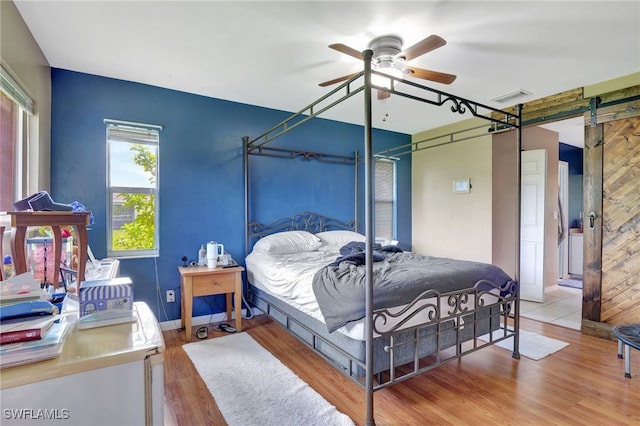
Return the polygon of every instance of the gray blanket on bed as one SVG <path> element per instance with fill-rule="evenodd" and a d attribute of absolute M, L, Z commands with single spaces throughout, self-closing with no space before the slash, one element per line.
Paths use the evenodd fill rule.
<path fill-rule="evenodd" d="M 387 308 L 407 304 L 424 291 L 431 289 L 443 293 L 472 287 L 480 280 L 487 280 L 501 287 L 512 279 L 497 266 L 483 263 L 425 256 L 412 253 L 387 253 L 385 259 L 373 264 L 374 282 L 373 297 L 374 309 Z M 356 321 L 365 317 L 365 266 L 346 262 L 322 267 L 314 276 L 312 284 L 316 299 L 330 333 L 351 321 Z"/>

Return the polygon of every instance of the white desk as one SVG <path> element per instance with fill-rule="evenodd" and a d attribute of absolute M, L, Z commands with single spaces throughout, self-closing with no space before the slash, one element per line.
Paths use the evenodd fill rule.
<path fill-rule="evenodd" d="M 73 330 L 67 335 L 61 356 L 55 359 L 0 370 L 0 402 L 2 417 L 2 425 L 28 425 L 49 422 L 36 415 L 48 415 L 56 425 L 164 425 L 164 385 L 163 362 L 164 342 L 158 322 L 150 308 L 144 302 L 134 302 L 134 312 L 137 318 L 137 322 L 83 330 Z M 24 417 L 17 420 L 18 413 Z"/>

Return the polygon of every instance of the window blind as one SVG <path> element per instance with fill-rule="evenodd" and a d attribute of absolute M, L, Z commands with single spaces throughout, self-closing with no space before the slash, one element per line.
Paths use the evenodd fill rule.
<path fill-rule="evenodd" d="M 109 140 L 132 143 L 151 144 L 157 144 L 159 141 L 159 131 L 163 128 L 160 126 L 146 125 L 142 124 L 123 122 L 108 120 L 104 120 L 107 125 L 107 136 Z"/>
<path fill-rule="evenodd" d="M 34 111 L 34 102 L 21 87 L 11 76 L 4 66 L 5 65 L 0 65 L 0 90 L 8 96 L 13 101 L 29 114 L 33 115 Z"/>
<path fill-rule="evenodd" d="M 375 160 L 375 167 L 374 183 L 375 189 L 375 234 L 377 238 L 382 238 L 390 240 L 394 239 L 394 222 L 395 200 L 395 162 L 387 160 Z"/>

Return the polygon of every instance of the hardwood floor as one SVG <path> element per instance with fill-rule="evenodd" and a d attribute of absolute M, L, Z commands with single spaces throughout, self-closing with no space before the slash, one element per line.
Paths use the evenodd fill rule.
<path fill-rule="evenodd" d="M 606 425 L 640 425 L 640 352 L 632 349 L 631 358 L 632 379 L 624 379 L 624 361 L 617 358 L 617 343 L 582 334 L 578 331 L 522 318 L 522 329 L 538 333 L 570 343 L 568 347 L 537 362 L 523 356 L 519 361 L 511 359 L 511 352 L 497 347 L 486 348 L 419 376 L 374 393 L 374 415 L 377 425 Z M 342 412 L 350 416 L 357 425 L 363 424 L 365 415 L 365 395 L 362 389 L 340 373 L 263 314 L 243 323 L 243 329 Z M 165 374 L 165 425 L 226 425 L 213 399 L 183 349 L 184 334 L 172 330 L 164 332 L 166 347 L 164 362 Z M 210 331 L 209 338 L 220 337 L 226 333 Z M 210 358 L 215 363 L 215 353 Z M 243 366 L 228 366 L 235 369 Z"/>

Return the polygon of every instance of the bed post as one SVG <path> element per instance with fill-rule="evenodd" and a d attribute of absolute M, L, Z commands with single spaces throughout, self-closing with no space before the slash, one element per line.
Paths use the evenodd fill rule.
<path fill-rule="evenodd" d="M 522 104 L 516 104 L 517 123 L 516 130 L 516 145 L 517 159 L 516 163 L 517 189 L 516 230 L 516 239 L 515 274 L 514 278 L 517 284 L 516 289 L 516 294 L 514 310 L 514 332 L 515 332 L 513 344 L 514 344 L 512 358 L 516 359 L 520 359 L 519 348 L 519 342 L 520 288 L 520 266 L 521 212 L 521 163 L 522 141 Z"/>
<path fill-rule="evenodd" d="M 375 425 L 373 410 L 373 306 L 373 242 L 375 237 L 373 233 L 373 177 L 372 127 L 371 82 L 371 62 L 373 51 L 368 49 L 363 51 L 365 84 L 364 85 L 364 117 L 365 133 L 364 137 L 365 191 L 365 221 L 366 249 L 365 253 L 366 265 L 366 295 L 365 299 L 366 311 L 365 333 L 366 343 L 365 353 L 366 357 L 366 415 L 365 426 Z"/>
<path fill-rule="evenodd" d="M 244 212 L 245 224 L 244 228 L 245 238 L 245 258 L 249 253 L 249 232 L 248 228 L 249 218 L 249 211 L 248 188 L 249 184 L 248 173 L 248 147 L 249 137 L 245 135 L 242 139 L 243 143 L 243 147 L 244 185 Z"/>
<path fill-rule="evenodd" d="M 354 231 L 359 232 L 359 222 L 358 218 L 359 214 L 359 151 L 354 151 L 354 202 Z"/>

